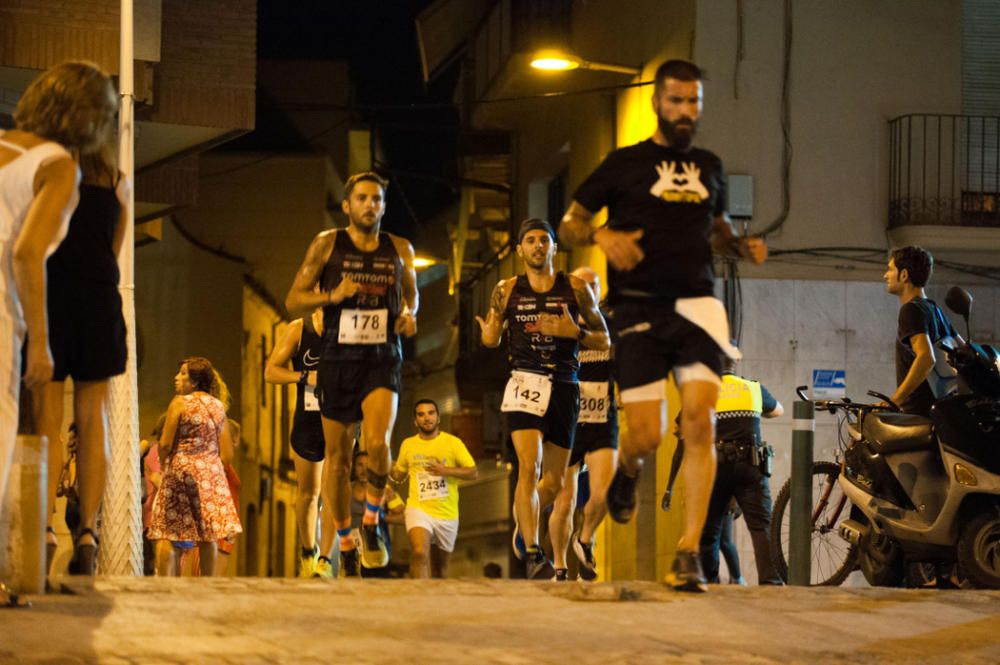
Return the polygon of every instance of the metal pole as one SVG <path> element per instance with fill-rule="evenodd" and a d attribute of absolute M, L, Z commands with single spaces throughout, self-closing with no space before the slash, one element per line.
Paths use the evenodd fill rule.
<path fill-rule="evenodd" d="M 137 381 L 134 290 L 134 191 L 130 185 L 126 201 L 128 216 L 125 237 L 119 261 L 121 277 L 119 288 L 127 331 L 128 360 L 125 373 L 111 380 L 109 420 L 110 457 L 102 518 L 102 544 L 99 563 L 101 574 L 120 576 L 142 576 L 143 567 L 142 530 Z M 134 182 L 134 59 L 133 0 L 121 0 L 120 64 L 119 167 L 129 184 Z"/>
<path fill-rule="evenodd" d="M 812 494 L 812 472 L 815 424 L 814 415 L 814 406 L 812 402 L 796 400 L 793 406 L 792 464 L 791 473 L 789 561 L 789 585 L 810 586 L 811 574 Z"/>

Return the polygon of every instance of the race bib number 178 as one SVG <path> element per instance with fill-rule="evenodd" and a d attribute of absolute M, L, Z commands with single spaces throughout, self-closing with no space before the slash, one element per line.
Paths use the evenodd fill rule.
<path fill-rule="evenodd" d="M 388 309 L 345 309 L 341 311 L 338 336 L 338 343 L 345 344 L 382 344 L 387 341 Z"/>

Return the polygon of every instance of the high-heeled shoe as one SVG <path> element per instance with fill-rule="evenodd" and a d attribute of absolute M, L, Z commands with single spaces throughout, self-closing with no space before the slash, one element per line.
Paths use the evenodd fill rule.
<path fill-rule="evenodd" d="M 92 528 L 83 528 L 77 535 L 76 542 L 74 548 L 74 559 L 70 574 L 77 575 L 94 576 L 96 569 L 97 553 L 99 548 L 100 542 L 98 537 Z M 92 543 L 80 543 L 81 539 L 88 534 L 92 537 Z"/>
<path fill-rule="evenodd" d="M 0 582 L 0 609 L 25 609 L 31 607 L 31 603 L 13 591 L 2 582 Z"/>
<path fill-rule="evenodd" d="M 49 526 L 46 529 L 47 536 L 46 545 L 46 565 L 45 569 L 47 574 L 51 574 L 51 566 L 55 556 L 58 547 L 58 543 L 56 540 L 56 533 L 53 527 Z"/>

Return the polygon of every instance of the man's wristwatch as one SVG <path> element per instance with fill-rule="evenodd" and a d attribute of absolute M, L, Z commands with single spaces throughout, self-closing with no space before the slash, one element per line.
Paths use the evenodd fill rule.
<path fill-rule="evenodd" d="M 301 373 L 297 383 L 301 385 L 308 385 L 308 378 L 309 370 L 305 368 Z"/>

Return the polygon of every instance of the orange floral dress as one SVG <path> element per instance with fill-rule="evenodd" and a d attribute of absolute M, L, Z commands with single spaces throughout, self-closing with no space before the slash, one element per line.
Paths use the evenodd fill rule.
<path fill-rule="evenodd" d="M 219 453 L 220 435 L 227 422 L 224 406 L 219 400 L 202 391 L 183 396 L 184 408 L 179 420 L 173 448 L 165 461 L 160 488 L 154 500 L 148 538 L 154 540 L 209 542 L 222 540 L 242 531 L 241 525 Z"/>

